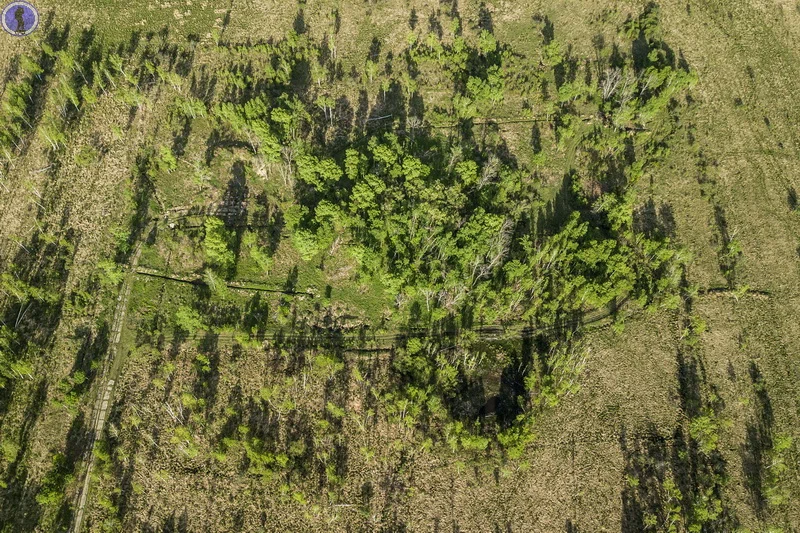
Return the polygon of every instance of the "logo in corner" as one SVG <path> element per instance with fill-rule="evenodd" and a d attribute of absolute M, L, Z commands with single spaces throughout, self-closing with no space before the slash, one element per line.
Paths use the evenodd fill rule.
<path fill-rule="evenodd" d="M 25 1 L 14 1 L 6 6 L 3 10 L 2 15 L 2 25 L 4 30 L 12 35 L 20 37 L 27 36 L 37 29 L 39 21 L 39 14 L 35 7 L 31 4 Z"/>

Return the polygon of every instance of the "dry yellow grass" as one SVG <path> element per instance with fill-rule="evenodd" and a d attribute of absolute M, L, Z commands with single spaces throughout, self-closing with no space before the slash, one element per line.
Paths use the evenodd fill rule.
<path fill-rule="evenodd" d="M 315 511 L 268 491 L 230 466 L 210 471 L 205 460 L 185 458 L 168 449 L 169 435 L 154 436 L 159 445 L 153 448 L 145 436 L 169 426 L 163 402 L 173 405 L 192 387 L 192 350 L 178 351 L 169 393 L 151 385 L 159 354 L 134 354 L 123 370 L 119 389 L 120 413 L 111 430 L 131 424 L 131 414 L 141 417 L 141 442 L 128 442 L 133 482 L 129 528 L 153 525 L 191 531 L 377 531 L 505 531 L 620 531 L 627 459 L 619 441 L 624 430 L 629 448 L 646 443 L 640 436 L 652 430 L 667 438 L 685 419 L 680 407 L 677 358 L 683 326 L 675 311 L 630 318 L 622 335 L 606 329 L 588 336 L 590 354 L 579 392 L 545 414 L 539 424 L 539 438 L 519 464 L 497 472 L 489 465 L 460 464 L 455 458 L 419 450 L 389 451 L 400 437 L 398 428 L 383 423 L 364 436 L 351 421 L 344 431 L 355 438 L 341 506 Z M 682 120 L 693 126 L 694 143 L 684 143 L 640 184 L 640 197 L 673 208 L 676 243 L 692 253 L 687 282 L 706 288 L 725 285 L 717 257 L 721 237 L 715 208 L 723 210 L 728 232 L 742 245 L 736 269 L 737 283 L 768 292 L 770 296 L 711 294 L 696 298 L 694 312 L 709 323 L 698 349 L 704 368 L 705 386 L 722 400 L 721 452 L 730 478 L 724 493 L 741 526 L 756 530 L 764 526 L 755 512 L 743 473 L 749 426 L 760 416 L 750 371 L 754 361 L 763 375 L 774 416 L 772 432 L 798 435 L 798 341 L 800 214 L 787 206 L 788 190 L 800 190 L 800 105 L 795 97 L 800 91 L 800 12 L 791 0 L 718 1 L 714 2 L 661 1 L 665 39 L 700 75 L 693 106 Z M 26 155 L 16 160 L 0 194 L 0 252 L 12 256 L 35 230 L 37 196 L 48 191 L 59 198 L 43 220 L 56 227 L 68 207 L 70 225 L 81 232 L 66 290 L 78 288 L 113 247 L 108 227 L 119 222 L 126 207 L 122 187 L 145 135 L 165 118 L 159 102 L 147 103 L 123 138 L 112 136 L 110 125 L 127 119 L 125 105 L 104 97 L 78 125 L 65 152 L 65 164 L 50 176 L 43 144 L 35 139 Z M 207 42 L 230 8 L 230 23 L 222 37 L 231 41 L 260 40 L 281 35 L 294 23 L 297 12 L 282 2 L 258 0 L 228 3 L 202 1 L 154 2 L 95 10 L 112 2 L 83 3 L 42 0 L 37 5 L 60 20 L 79 20 L 117 37 L 113 23 L 143 31 L 168 21 L 178 34 L 196 32 Z M 596 33 L 619 24 L 645 2 L 596 3 L 535 1 L 487 3 L 498 37 L 521 48 L 540 34 L 533 15 L 546 14 L 553 22 L 556 37 L 588 56 Z M 431 14 L 451 7 L 435 2 L 340 2 L 341 27 L 336 37 L 337 54 L 351 67 L 364 63 L 373 35 L 380 38 L 383 53 L 402 49 L 412 7 L 424 28 Z M 238 359 L 221 347 L 218 413 L 236 396 L 255 398 L 270 370 L 261 356 L 249 352 Z M 41 416 L 31 430 L 28 477 L 35 482 L 46 473 L 50 453 L 65 446 L 64 408 L 48 403 L 57 393 L 50 390 Z M 68 375 L 79 340 L 70 336 L 81 322 L 66 313 L 42 371 L 55 382 Z M 332 32 L 331 3 L 310 3 L 302 10 L 311 34 L 319 38 Z M 3 421 L 4 426 L 20 426 L 36 384 L 27 381 Z M 109 148 L 101 163 L 79 168 L 73 157 L 85 145 L 97 142 Z M 458 3 L 466 27 L 474 27 L 481 4 L 473 1 Z M 800 498 L 794 498 L 783 510 L 787 524 L 800 524 Z M 0 43 L 0 65 L 30 43 Z M 376 494 L 362 514 L 356 506 L 368 481 Z M 512 145 L 524 143 L 529 131 L 508 127 Z M 364 443 L 379 452 L 377 460 L 363 457 L 357 447 Z M 700 150 L 709 164 L 704 185 L 697 164 Z M 109 477 L 98 485 L 107 490 L 120 486 L 121 478 Z M 205 435 L 197 443 L 205 458 L 210 451 Z M 180 255 L 173 260 L 190 269 L 198 266 Z M 351 397 L 350 406 L 367 405 L 366 398 Z M 278 259 L 296 252 L 280 247 Z M 309 396 L 309 405 L 323 402 L 321 396 Z M 387 489 L 390 480 L 402 489 Z M 349 390 L 360 390 L 351 378 Z"/>

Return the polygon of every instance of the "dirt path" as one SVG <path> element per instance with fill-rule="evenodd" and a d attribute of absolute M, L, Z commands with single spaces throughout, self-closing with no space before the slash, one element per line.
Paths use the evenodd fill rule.
<path fill-rule="evenodd" d="M 97 395 L 92 413 L 91 442 L 84 457 L 86 465 L 85 479 L 77 498 L 78 502 L 72 529 L 72 533 L 80 533 L 82 526 L 90 485 L 91 475 L 94 464 L 95 457 L 93 452 L 97 439 L 101 437 L 108 414 L 108 408 L 112 401 L 115 383 L 121 367 L 123 356 L 118 348 L 124 323 L 133 282 L 135 278 L 142 244 L 137 244 L 129 263 L 126 276 L 118 297 L 115 309 L 109 351 L 109 355 L 103 368 Z"/>

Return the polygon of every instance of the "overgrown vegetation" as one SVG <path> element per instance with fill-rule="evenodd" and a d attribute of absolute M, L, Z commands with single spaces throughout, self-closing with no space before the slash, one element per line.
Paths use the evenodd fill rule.
<path fill-rule="evenodd" d="M 301 4 L 293 28 L 278 38 L 237 43 L 216 30 L 211 40 L 148 33 L 120 43 L 51 23 L 41 31 L 40 52 L 16 56 L 3 91 L 2 174 L 10 176 L 34 151 L 46 159 L 47 190 L 28 186 L 38 205 L 33 236 L 0 261 L 0 408 L 3 528 L 65 530 L 78 519 L 88 530 L 262 528 L 257 516 L 188 519 L 156 505 L 157 524 L 142 516 L 148 498 L 171 492 L 179 480 L 196 480 L 266 501 L 264 514 L 283 530 L 334 530 L 349 520 L 363 531 L 405 531 L 397 511 L 414 498 L 414 461 L 499 480 L 525 475 L 547 422 L 582 393 L 583 371 L 592 362 L 591 331 L 600 329 L 624 342 L 628 321 L 641 316 L 668 316 L 676 325 L 678 418 L 667 436 L 638 438 L 620 430 L 623 479 L 620 520 L 623 531 L 731 531 L 741 526 L 730 498 L 726 406 L 704 368 L 705 319 L 694 309 L 701 290 L 689 282 L 693 259 L 645 193 L 688 134 L 683 118 L 692 112 L 699 75 L 670 45 L 655 3 L 605 26 L 588 48 L 558 37 L 548 16 L 534 18 L 535 33 L 519 48 L 496 33 L 485 4 L 475 25 L 457 10 L 432 12 L 427 30 L 412 17 L 404 44 L 385 50 L 376 35 L 365 60 L 339 57 L 338 9 L 324 30 L 312 31 Z M 742 455 L 753 509 L 764 528 L 790 524 L 794 438 L 758 421 Z M 62 175 L 96 176 L 109 166 L 118 149 L 129 166 L 103 214 L 106 229 L 100 238 L 71 216 Z M 714 211 L 718 268 L 737 301 L 751 290 L 742 280 L 742 250 L 703 152 L 697 151 L 698 183 Z M 47 450 L 49 463 L 34 474 L 29 430 L 44 408 L 72 421 L 68 436 Z M 761 374 L 750 371 L 762 421 L 770 410 Z M 74 361 L 47 362 L 48 352 L 71 353 Z M 85 475 L 91 488 L 85 510 L 79 503 Z M 103 434 L 93 435 L 99 420 L 109 418 Z"/>

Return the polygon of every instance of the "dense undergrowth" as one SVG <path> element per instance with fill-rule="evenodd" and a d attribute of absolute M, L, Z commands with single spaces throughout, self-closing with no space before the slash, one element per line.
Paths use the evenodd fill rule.
<path fill-rule="evenodd" d="M 182 391 L 166 439 L 176 456 L 274 484 L 284 497 L 319 514 L 316 501 L 337 502 L 347 482 L 345 425 L 385 423 L 400 430 L 401 441 L 500 468 L 521 458 L 534 438 L 538 414 L 578 390 L 577 377 L 587 357 L 582 344 L 586 316 L 602 311 L 624 336 L 624 307 L 686 313 L 688 358 L 697 325 L 689 317 L 684 255 L 672 242 L 663 221 L 643 215 L 635 184 L 658 169 L 669 149 L 697 75 L 661 38 L 657 7 L 628 19 L 610 45 L 597 39 L 593 58 L 575 57 L 567 44 L 557 41 L 546 18 L 536 54 L 522 54 L 497 39 L 489 27 L 465 28 L 457 15 L 446 30 L 411 33 L 403 53 L 382 53 L 378 41 L 360 69 L 345 72 L 332 39 L 315 40 L 301 24 L 278 40 L 255 43 L 171 43 L 164 35 L 148 34 L 120 44 L 103 43 L 90 29 L 75 37 L 65 28 L 46 28 L 40 53 L 19 56 L 3 96 L 1 151 L 5 174 L 35 141 L 44 143 L 55 172 L 67 159 L 86 168 L 105 157 L 103 145 L 90 145 L 69 157 L 66 148 L 77 125 L 107 98 L 123 103 L 130 113 L 129 127 L 142 110 L 161 109 L 172 144 L 164 142 L 164 131 L 153 131 L 140 151 L 125 191 L 128 209 L 111 223 L 115 250 L 68 295 L 63 292 L 77 238 L 72 232 L 46 228 L 16 256 L 1 261 L 0 410 L 5 413 L 18 382 L 31 378 L 57 326 L 62 307 L 98 323 L 104 310 L 93 301 L 114 296 L 136 246 L 157 243 L 165 229 L 152 227 L 184 198 L 169 192 L 180 179 L 203 192 L 216 188 L 221 204 L 250 204 L 243 215 L 202 216 L 202 224 L 177 228 L 201 263 L 188 300 L 141 323 L 134 353 L 154 359 L 151 386 L 142 396 L 168 391 L 179 366 L 175 354 L 195 353 L 190 368 L 195 387 Z M 350 363 L 344 353 L 354 343 L 306 336 L 302 343 L 258 336 L 270 322 L 297 336 L 319 326 L 321 309 L 291 300 L 296 288 L 290 277 L 275 305 L 231 290 L 245 259 L 266 279 L 279 267 L 279 246 L 290 246 L 302 267 L 321 270 L 334 257 L 353 264 L 352 287 L 369 282 L 390 305 L 383 315 L 367 316 L 360 329 L 399 332 L 383 372 Z M 691 465 L 677 469 L 650 492 L 637 488 L 640 466 L 631 459 L 628 503 L 648 507 L 639 528 L 700 531 L 726 520 L 719 494 L 723 476 L 716 468 L 714 400 L 699 399 L 685 430 Z M 234 349 L 279 359 L 255 397 L 234 407 L 215 406 L 221 333 L 232 333 Z M 57 453 L 36 494 L 37 519 L 60 531 L 71 519 L 69 491 L 78 472 L 79 453 Z M 116 434 L 108 434 L 95 450 L 101 485 L 124 473 L 142 440 L 136 436 L 141 423 L 164 423 L 129 414 L 121 404 L 115 413 Z M 59 405 L 75 416 L 92 383 L 109 340 L 107 319 L 72 372 L 57 383 Z M 17 443 L 4 438 L 3 506 L 22 493 L 25 432 Z M 94 518 L 108 530 L 122 529 L 128 496 L 118 489 L 98 497 Z M 532 135 L 524 148 L 503 135 L 504 120 L 529 121 Z M 226 152 L 239 158 L 225 190 L 214 182 L 215 162 Z M 345 410 L 350 379 L 370 402 L 356 415 Z M 207 131 L 204 154 L 191 152 L 188 141 L 195 130 Z M 475 332 L 490 326 L 521 333 L 489 340 Z M 22 511 L 2 514 L 7 528 L 27 521 Z M 767 489 L 769 501 L 781 498 L 780 487 Z M 327 329 L 338 333 L 345 325 L 335 318 Z"/>

